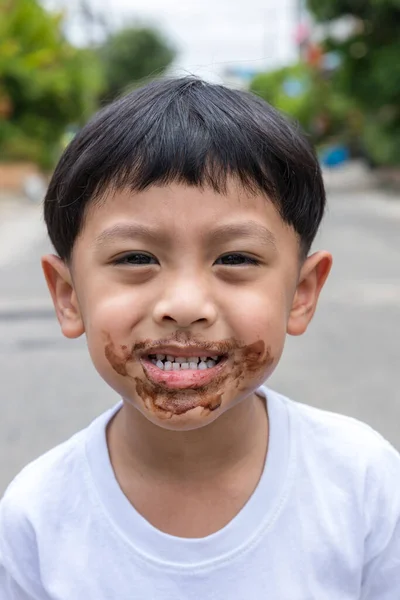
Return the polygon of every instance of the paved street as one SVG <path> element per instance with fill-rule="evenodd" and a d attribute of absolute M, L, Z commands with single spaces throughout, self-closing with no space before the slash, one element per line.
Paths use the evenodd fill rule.
<path fill-rule="evenodd" d="M 307 334 L 299 338 L 289 338 L 282 362 L 271 380 L 270 385 L 299 401 L 359 418 L 372 425 L 400 449 L 400 198 L 374 189 L 366 176 L 345 171 L 342 175 L 332 172 L 327 179 L 329 194 L 329 211 L 315 247 L 330 249 L 334 255 L 334 270 L 322 296 L 319 310 Z M 0 207 L 0 398 L 0 493 L 24 464 L 84 426 L 96 415 L 118 399 L 103 383 L 92 367 L 83 340 L 71 341 L 62 337 L 53 313 L 40 269 L 40 256 L 49 249 L 38 207 L 5 207 Z"/>

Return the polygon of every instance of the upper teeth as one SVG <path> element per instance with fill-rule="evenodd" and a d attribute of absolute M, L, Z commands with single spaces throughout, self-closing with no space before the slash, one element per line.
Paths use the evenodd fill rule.
<path fill-rule="evenodd" d="M 161 361 L 166 360 L 172 362 L 182 363 L 189 362 L 195 362 L 197 363 L 206 360 L 209 358 L 213 360 L 217 360 L 219 357 L 216 355 L 207 357 L 198 357 L 194 356 L 188 357 L 174 356 L 170 355 L 156 354 L 156 359 Z"/>
<path fill-rule="evenodd" d="M 161 369 L 166 371 L 173 370 L 182 370 L 189 369 L 202 370 L 214 367 L 219 357 L 215 355 L 210 357 L 198 357 L 194 356 L 190 357 L 177 357 L 170 355 L 157 354 L 150 356 L 150 360 Z"/>

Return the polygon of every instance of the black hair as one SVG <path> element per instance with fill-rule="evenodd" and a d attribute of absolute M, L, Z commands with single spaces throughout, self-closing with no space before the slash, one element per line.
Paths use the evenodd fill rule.
<path fill-rule="evenodd" d="M 77 134 L 63 154 L 52 177 L 44 202 L 44 216 L 50 238 L 56 251 L 63 260 L 70 261 L 75 240 L 82 229 L 88 203 L 101 200 L 107 190 L 129 188 L 133 191 L 140 191 L 154 184 L 160 185 L 178 182 L 193 186 L 208 186 L 224 194 L 229 177 L 236 177 L 247 191 L 265 194 L 278 210 L 284 222 L 293 227 L 299 237 L 302 256 L 307 256 L 322 219 L 326 202 L 324 186 L 318 161 L 311 145 L 298 126 L 289 121 L 268 104 L 255 95 L 191 78 L 157 79 L 119 99 L 103 109 Z"/>

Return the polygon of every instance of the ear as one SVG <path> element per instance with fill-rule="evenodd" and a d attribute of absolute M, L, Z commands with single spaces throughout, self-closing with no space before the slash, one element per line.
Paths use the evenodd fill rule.
<path fill-rule="evenodd" d="M 332 257 L 330 253 L 324 251 L 320 251 L 307 258 L 302 267 L 287 325 L 287 333 L 291 335 L 300 335 L 305 332 L 315 312 L 320 292 L 325 283 L 331 269 L 332 263 Z"/>
<path fill-rule="evenodd" d="M 66 338 L 76 338 L 80 336 L 84 333 L 84 326 L 72 280 L 70 270 L 64 261 L 54 255 L 47 255 L 42 258 L 42 267 L 45 277 L 54 305 L 59 323 L 60 323 L 62 332 Z"/>

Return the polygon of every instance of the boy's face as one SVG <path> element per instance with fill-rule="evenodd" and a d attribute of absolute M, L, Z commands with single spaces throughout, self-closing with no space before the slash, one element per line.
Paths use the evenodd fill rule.
<path fill-rule="evenodd" d="M 169 429 L 194 429 L 209 423 L 231 407 L 248 397 L 271 375 L 281 356 L 286 334 L 298 335 L 304 332 L 314 312 L 319 293 L 330 270 L 331 258 L 327 252 L 318 252 L 300 264 L 298 238 L 292 229 L 283 222 L 274 206 L 261 195 L 248 195 L 232 181 L 226 195 L 221 195 L 208 188 L 202 189 L 176 184 L 165 187 L 152 187 L 138 194 L 127 191 L 110 194 L 102 204 L 88 206 L 84 227 L 75 244 L 70 268 L 55 256 L 43 257 L 43 266 L 63 332 L 68 337 L 76 337 L 86 332 L 89 350 L 95 367 L 110 386 L 154 423 Z"/>

